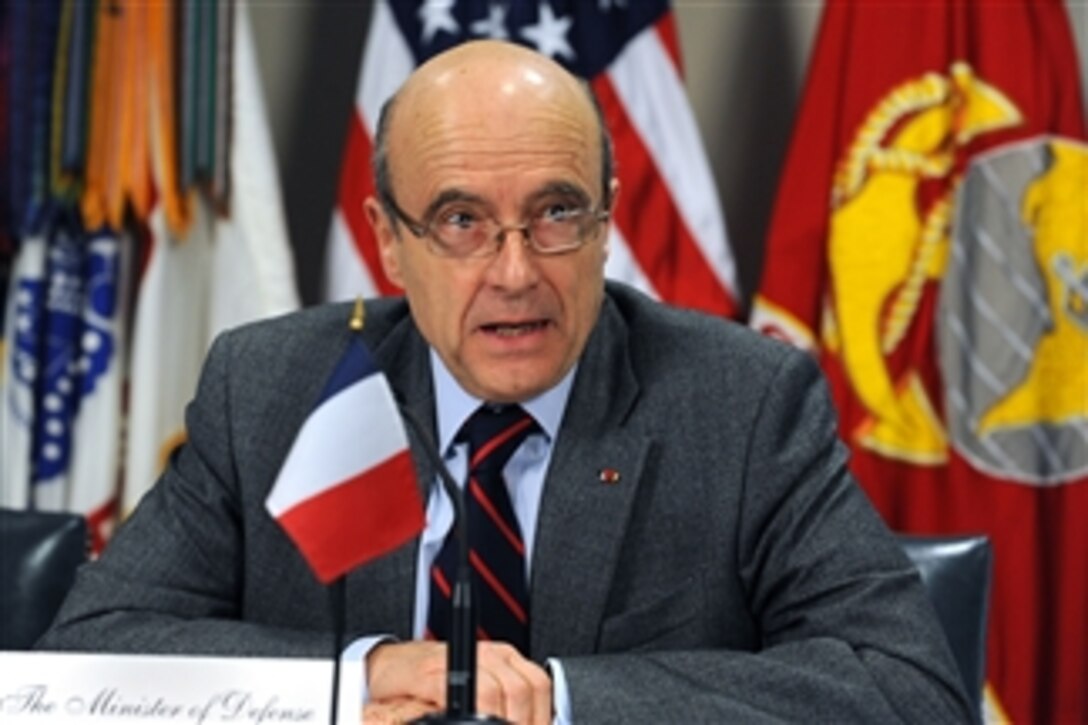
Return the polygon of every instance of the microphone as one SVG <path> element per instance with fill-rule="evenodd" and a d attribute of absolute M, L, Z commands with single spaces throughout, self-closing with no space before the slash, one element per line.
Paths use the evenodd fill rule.
<path fill-rule="evenodd" d="M 455 580 L 451 585 L 451 621 L 447 665 L 447 711 L 427 715 L 411 722 L 424 725 L 455 725 L 463 723 L 506 723 L 507 721 L 491 716 L 476 713 L 476 615 L 473 599 L 466 516 L 463 489 L 457 485 L 444 462 L 430 433 L 412 412 L 402 405 L 398 405 L 401 414 L 417 437 L 426 455 L 437 472 L 454 509 L 454 525 L 457 531 L 458 557 Z"/>

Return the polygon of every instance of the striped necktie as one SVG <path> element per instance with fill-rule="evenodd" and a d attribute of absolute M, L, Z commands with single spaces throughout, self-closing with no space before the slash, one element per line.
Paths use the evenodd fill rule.
<path fill-rule="evenodd" d="M 469 473 L 465 501 L 478 638 L 508 642 L 528 656 L 528 593 L 524 545 L 519 524 L 513 510 L 502 472 L 510 457 L 528 435 L 539 428 L 532 417 L 518 405 L 500 407 L 482 406 L 468 419 L 456 439 L 469 445 Z M 458 550 L 456 530 L 452 527 L 431 569 L 431 588 L 428 615 L 428 636 L 442 640 L 447 639 L 450 625 L 450 595 L 456 572 Z"/>

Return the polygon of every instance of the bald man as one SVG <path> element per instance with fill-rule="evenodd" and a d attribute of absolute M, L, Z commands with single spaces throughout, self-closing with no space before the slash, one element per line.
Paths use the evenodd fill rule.
<path fill-rule="evenodd" d="M 489 41 L 464 44 L 423 64 L 385 108 L 376 134 L 376 196 L 365 203 L 385 271 L 405 298 L 370 301 L 363 336 L 403 404 L 429 425 L 456 478 L 465 478 L 469 453 L 458 431 L 480 408 L 519 405 L 531 420 L 530 431 L 501 470 L 525 568 L 524 640 L 496 638 L 479 644 L 479 709 L 518 722 L 836 721 L 966 722 L 974 716 L 918 577 L 851 478 L 819 369 L 807 356 L 727 322 L 663 306 L 603 277 L 610 213 L 618 195 L 607 135 L 586 87 L 548 59 L 513 45 Z M 216 341 L 187 417 L 189 440 L 101 558 L 84 569 L 43 648 L 321 657 L 331 646 L 327 594 L 263 506 L 271 485 L 307 412 L 351 339 L 349 306 L 333 304 L 229 332 Z M 427 503 L 427 529 L 409 545 L 347 576 L 347 628 L 361 657 L 370 722 L 396 722 L 444 706 L 446 645 L 428 637 L 434 574 L 451 523 L 450 505 L 416 439 L 411 444 Z"/>

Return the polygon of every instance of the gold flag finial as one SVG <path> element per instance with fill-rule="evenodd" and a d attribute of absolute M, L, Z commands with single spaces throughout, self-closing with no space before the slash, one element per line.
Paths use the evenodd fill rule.
<path fill-rule="evenodd" d="M 362 332 L 365 320 L 365 310 L 362 296 L 358 296 L 355 301 L 354 307 L 349 322 L 349 328 L 356 332 Z"/>

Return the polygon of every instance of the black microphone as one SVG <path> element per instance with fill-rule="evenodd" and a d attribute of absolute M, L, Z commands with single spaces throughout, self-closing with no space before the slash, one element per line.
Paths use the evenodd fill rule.
<path fill-rule="evenodd" d="M 454 507 L 454 525 L 457 531 L 458 557 L 456 574 L 451 593 L 451 623 L 448 647 L 447 682 L 447 707 L 444 713 L 432 713 L 411 722 L 426 725 L 456 725 L 460 723 L 504 723 L 508 721 L 476 713 L 476 614 L 473 598 L 465 506 L 462 488 L 456 484 L 428 430 L 406 406 L 399 405 L 400 412 L 419 440 L 422 448 L 439 475 L 444 488 Z"/>

